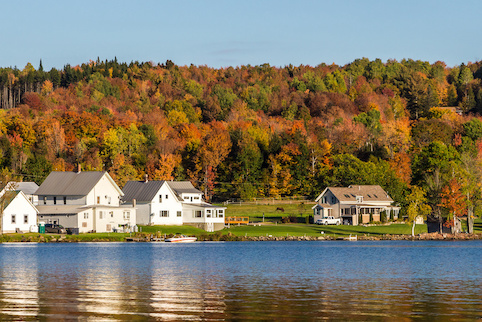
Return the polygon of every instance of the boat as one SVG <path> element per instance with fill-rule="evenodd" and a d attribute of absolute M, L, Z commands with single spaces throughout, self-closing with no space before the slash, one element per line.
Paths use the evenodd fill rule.
<path fill-rule="evenodd" d="M 183 235 L 176 235 L 176 236 L 169 238 L 165 239 L 165 242 L 178 243 L 187 243 L 194 242 L 198 239 L 195 237 L 191 237 Z"/>
<path fill-rule="evenodd" d="M 349 237 L 345 237 L 345 240 L 352 241 L 357 241 L 357 235 L 353 236 L 352 237 L 351 233 Z"/>

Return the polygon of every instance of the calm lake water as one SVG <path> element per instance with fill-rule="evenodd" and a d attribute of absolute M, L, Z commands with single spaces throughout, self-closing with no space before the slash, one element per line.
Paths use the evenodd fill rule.
<path fill-rule="evenodd" d="M 204 242 L 189 244 L 149 243 L 17 244 L 0 244 L 0 320 L 159 320 L 310 320 L 323 319 L 346 320 L 391 320 L 395 319 L 448 320 L 474 320 L 482 318 L 482 241 L 454 242 L 428 242 L 380 241 L 372 242 Z"/>

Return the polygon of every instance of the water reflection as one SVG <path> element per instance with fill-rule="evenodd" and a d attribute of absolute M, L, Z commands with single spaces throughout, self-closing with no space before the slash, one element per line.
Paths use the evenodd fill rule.
<path fill-rule="evenodd" d="M 274 243 L 197 243 L 192 245 L 99 243 L 85 244 L 0 244 L 0 320 L 29 319 L 69 320 L 74 319 L 111 320 L 244 320 L 248 319 L 279 320 L 333 319 L 338 320 L 438 319 L 478 319 L 482 310 L 480 242 L 459 243 L 465 247 L 454 247 L 452 243 L 357 243 L 278 242 Z"/>
<path fill-rule="evenodd" d="M 200 263 L 187 262 L 182 258 L 176 255 L 180 250 L 179 245 L 157 246 L 157 253 L 163 256 L 152 256 L 151 286 L 151 300 L 150 304 L 153 311 L 150 315 L 156 318 L 160 318 L 164 320 L 183 320 L 212 319 L 222 319 L 225 307 L 223 285 L 223 281 L 216 273 L 215 275 L 200 273 L 199 268 Z M 201 267 L 206 268 L 205 264 Z"/>
<path fill-rule="evenodd" d="M 12 244 L 5 246 L 6 251 L 0 258 L 1 262 L 0 271 L 0 316 L 5 315 L 23 317 L 34 317 L 38 315 L 39 309 L 39 285 L 37 272 L 38 268 L 38 262 L 33 250 L 34 246 L 26 247 L 21 244 Z"/>

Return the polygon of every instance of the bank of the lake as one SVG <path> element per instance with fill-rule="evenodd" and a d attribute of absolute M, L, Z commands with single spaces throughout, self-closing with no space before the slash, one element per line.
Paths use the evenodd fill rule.
<path fill-rule="evenodd" d="M 350 236 L 360 240 L 461 240 L 482 239 L 480 231 L 480 222 L 476 222 L 476 234 L 445 234 L 427 233 L 426 225 L 416 225 L 415 236 L 411 237 L 411 226 L 407 224 L 373 225 L 363 226 L 327 226 L 300 224 L 274 224 L 234 226 L 215 232 L 209 233 L 203 230 L 189 226 L 140 226 L 138 233 L 90 233 L 75 235 L 43 234 L 34 233 L 18 234 L 8 234 L 0 235 L 0 242 L 91 242 L 158 241 L 164 238 L 179 234 L 194 236 L 200 241 L 292 241 L 309 240 L 313 241 L 330 240 L 343 240 Z"/>

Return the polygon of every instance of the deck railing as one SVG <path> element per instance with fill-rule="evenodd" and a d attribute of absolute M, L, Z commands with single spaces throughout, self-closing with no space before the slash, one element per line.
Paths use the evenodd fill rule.
<path fill-rule="evenodd" d="M 230 217 L 225 217 L 225 224 L 249 224 L 249 217 L 233 216 L 228 216 Z"/>

